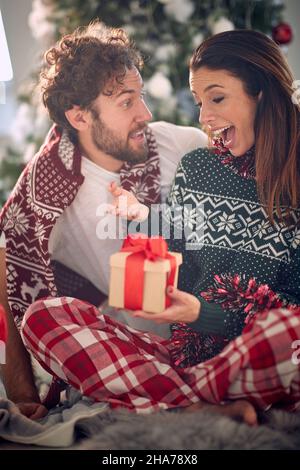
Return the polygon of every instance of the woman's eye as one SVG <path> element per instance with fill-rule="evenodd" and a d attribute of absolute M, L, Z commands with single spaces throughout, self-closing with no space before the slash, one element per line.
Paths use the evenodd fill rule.
<path fill-rule="evenodd" d="M 215 98 L 214 97 L 213 102 L 217 103 L 221 103 L 219 102 L 223 101 L 224 97 L 217 97 L 219 98 Z"/>
<path fill-rule="evenodd" d="M 201 108 L 202 107 L 202 103 L 200 102 L 194 104 L 197 108 Z"/>

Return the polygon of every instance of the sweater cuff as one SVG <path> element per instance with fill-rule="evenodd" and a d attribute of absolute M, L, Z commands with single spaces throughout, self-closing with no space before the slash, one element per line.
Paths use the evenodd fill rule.
<path fill-rule="evenodd" d="M 225 323 L 226 313 L 221 306 L 215 303 L 210 303 L 206 301 L 202 298 L 200 298 L 201 305 L 199 317 L 195 322 L 189 323 L 190 327 L 199 332 L 206 334 L 215 334 L 223 336 L 227 335 L 226 334 L 225 327 Z"/>

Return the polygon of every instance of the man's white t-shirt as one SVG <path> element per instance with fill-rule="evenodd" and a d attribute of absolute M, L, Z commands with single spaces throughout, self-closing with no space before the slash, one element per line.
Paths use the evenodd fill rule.
<path fill-rule="evenodd" d="M 102 292 L 107 295 L 109 290 L 109 257 L 121 248 L 124 239 L 116 238 L 119 225 L 121 230 L 127 226 L 121 220 L 110 214 L 104 214 L 105 205 L 113 203 L 113 198 L 108 189 L 109 184 L 113 181 L 120 185 L 119 173 L 107 171 L 83 156 L 81 167 L 81 171 L 85 178 L 84 182 L 80 188 L 72 204 L 66 209 L 57 222 L 52 231 L 49 242 L 49 250 L 52 258 L 62 263 L 83 276 L 94 284 Z M 206 145 L 205 136 L 201 131 L 193 128 L 183 127 L 164 122 L 156 122 L 150 126 L 156 138 L 160 160 L 162 203 L 166 200 L 178 164 L 183 155 L 198 147 Z M 104 233 L 110 226 L 110 232 L 107 238 L 103 239 Z"/>
<path fill-rule="evenodd" d="M 49 251 L 52 259 L 60 262 L 69 268 L 83 276 L 91 282 L 102 292 L 107 295 L 109 291 L 109 262 L 110 256 L 121 248 L 123 241 L 122 235 L 126 225 L 125 221 L 105 212 L 105 205 L 113 203 L 113 198 L 107 188 L 112 181 L 120 183 L 119 173 L 107 171 L 83 156 L 81 166 L 81 171 L 85 178 L 72 204 L 65 210 L 56 223 L 51 233 L 49 241 Z M 162 202 L 165 202 L 179 162 L 185 154 L 196 148 L 207 146 L 207 137 L 205 133 L 196 128 L 180 126 L 165 122 L 156 122 L 149 124 L 156 139 L 160 160 L 161 188 Z M 154 331 L 168 337 L 169 325 L 156 325 L 152 322 L 139 319 L 134 319 L 125 314 L 120 313 L 113 316 L 117 319 L 137 328 Z M 103 233 L 108 233 L 110 227 L 110 232 L 105 239 Z"/>

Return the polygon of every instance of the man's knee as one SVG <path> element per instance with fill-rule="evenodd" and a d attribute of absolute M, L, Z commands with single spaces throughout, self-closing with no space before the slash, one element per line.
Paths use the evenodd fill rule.
<path fill-rule="evenodd" d="M 50 315 L 50 309 L 57 306 L 57 298 L 49 297 L 50 298 L 45 298 L 37 300 L 30 305 L 26 311 L 23 317 L 21 325 L 21 334 L 29 330 L 32 332 L 35 324 L 38 324 L 38 319 L 42 317 L 45 319 L 46 315 Z"/>

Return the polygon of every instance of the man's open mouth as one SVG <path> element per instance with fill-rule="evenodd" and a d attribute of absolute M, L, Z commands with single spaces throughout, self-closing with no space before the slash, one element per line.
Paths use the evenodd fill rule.
<path fill-rule="evenodd" d="M 129 135 L 130 138 L 135 140 L 138 141 L 143 141 L 145 138 L 145 130 L 143 129 L 144 130 L 140 130 L 133 132 L 132 131 Z"/>

